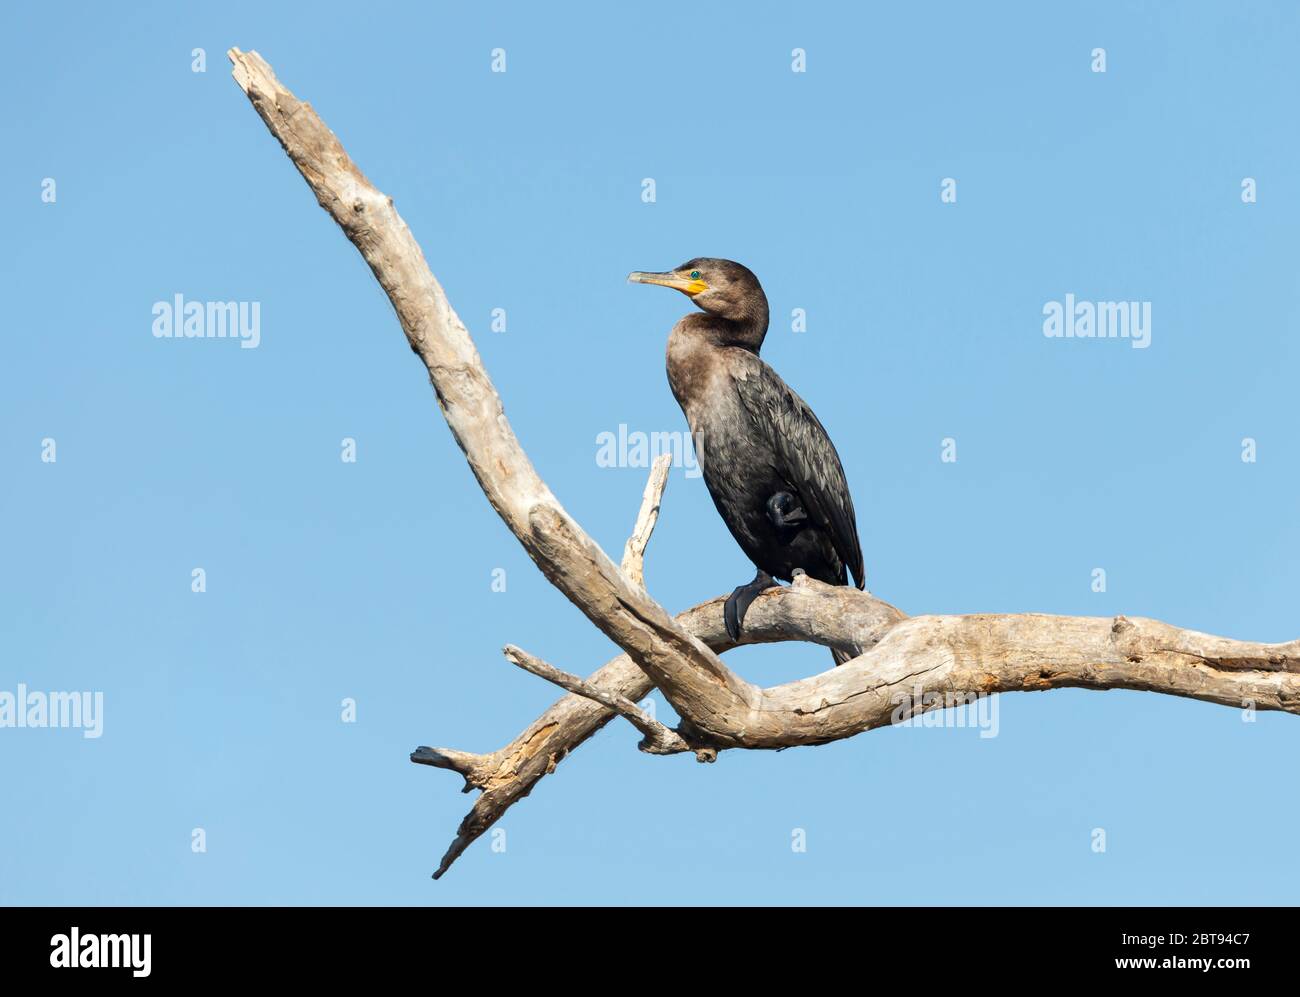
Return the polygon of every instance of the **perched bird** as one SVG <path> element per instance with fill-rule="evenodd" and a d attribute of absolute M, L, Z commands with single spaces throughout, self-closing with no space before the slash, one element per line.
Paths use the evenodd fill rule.
<path fill-rule="evenodd" d="M 725 603 L 724 621 L 731 638 L 739 640 L 746 611 L 759 593 L 776 585 L 775 579 L 791 580 L 798 569 L 828 584 L 848 585 L 850 571 L 859 590 L 866 584 L 853 504 L 838 453 L 813 411 L 759 355 L 769 324 L 768 300 L 756 276 L 744 265 L 724 259 L 696 258 L 667 273 L 632 272 L 628 281 L 666 286 L 683 292 L 703 311 L 686 315 L 672 328 L 667 347 L 667 380 L 690 425 L 705 483 L 722 518 L 741 548 L 758 569 L 754 580 L 736 588 Z M 836 651 L 837 664 L 849 656 Z"/>

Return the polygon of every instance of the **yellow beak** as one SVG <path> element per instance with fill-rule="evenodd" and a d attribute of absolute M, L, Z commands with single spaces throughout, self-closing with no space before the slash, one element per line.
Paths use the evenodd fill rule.
<path fill-rule="evenodd" d="M 689 276 L 676 272 L 664 272 L 660 273 L 635 271 L 629 274 L 627 281 L 644 284 L 653 284 L 667 287 L 678 290 L 691 297 L 708 289 L 708 285 L 701 279 L 692 280 Z"/>

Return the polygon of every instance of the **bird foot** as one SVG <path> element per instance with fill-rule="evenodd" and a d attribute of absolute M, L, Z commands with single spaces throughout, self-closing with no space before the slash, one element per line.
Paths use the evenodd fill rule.
<path fill-rule="evenodd" d="M 778 529 L 793 528 L 799 526 L 807 521 L 807 515 L 794 496 L 790 492 L 780 491 L 772 495 L 767 502 L 766 507 L 769 519 Z"/>
<path fill-rule="evenodd" d="M 724 622 L 728 633 L 734 642 L 740 639 L 743 621 L 749 607 L 757 596 L 762 592 L 777 586 L 777 582 L 765 571 L 759 570 L 753 581 L 736 588 L 727 599 L 724 606 Z"/>

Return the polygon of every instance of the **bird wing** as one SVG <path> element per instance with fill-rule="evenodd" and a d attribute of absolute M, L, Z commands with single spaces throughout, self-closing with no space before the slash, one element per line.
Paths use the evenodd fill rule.
<path fill-rule="evenodd" d="M 745 359 L 735 367 L 740 374 L 734 380 L 742 405 L 754 424 L 768 434 L 779 464 L 777 470 L 797 494 L 812 522 L 828 534 L 839 557 L 852 573 L 858 588 L 865 587 L 863 560 L 852 499 L 838 454 L 826 431 L 810 407 L 772 368 L 755 355 L 745 350 Z"/>

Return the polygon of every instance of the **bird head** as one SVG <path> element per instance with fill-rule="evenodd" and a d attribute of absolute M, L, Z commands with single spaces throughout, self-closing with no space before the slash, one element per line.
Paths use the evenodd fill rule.
<path fill-rule="evenodd" d="M 632 272 L 628 278 L 630 282 L 661 285 L 681 291 L 706 312 L 754 331 L 760 344 L 767 328 L 768 308 L 766 296 L 756 276 L 747 267 L 733 261 L 714 258 L 695 258 L 667 272 Z"/>

